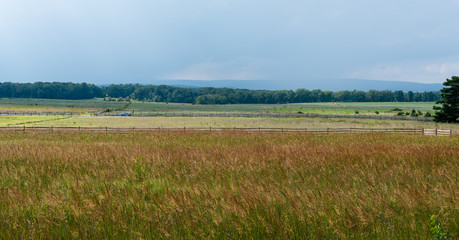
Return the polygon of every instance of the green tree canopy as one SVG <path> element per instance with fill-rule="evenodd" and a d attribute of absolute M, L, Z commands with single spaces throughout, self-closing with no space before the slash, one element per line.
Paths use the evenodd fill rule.
<path fill-rule="evenodd" d="M 441 93 L 442 99 L 436 102 L 443 105 L 440 107 L 435 105 L 434 109 L 437 110 L 433 119 L 438 122 L 443 122 L 454 123 L 458 122 L 459 116 L 459 77 L 453 75 L 451 79 L 447 79 L 443 84 L 445 87 L 441 89 Z"/>

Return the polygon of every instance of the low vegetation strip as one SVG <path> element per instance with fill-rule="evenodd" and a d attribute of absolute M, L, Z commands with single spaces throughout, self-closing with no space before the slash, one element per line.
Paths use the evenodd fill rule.
<path fill-rule="evenodd" d="M 410 120 L 429 121 L 433 121 L 432 118 L 418 117 L 414 117 L 391 115 L 371 115 L 349 114 L 330 114 L 308 113 L 282 113 L 278 112 L 266 113 L 260 113 L 246 112 L 242 113 L 226 112 L 137 112 L 132 114 L 132 116 L 139 117 L 239 117 L 262 118 L 270 117 L 273 118 L 350 118 L 367 119 L 390 120 Z M 119 116 L 120 112 L 106 112 L 99 114 L 95 114 L 95 116 Z"/>
<path fill-rule="evenodd" d="M 255 118 L 336 118 L 359 119 L 391 120 L 412 120 L 417 121 L 432 122 L 434 118 L 428 117 L 417 117 L 390 115 L 376 115 L 354 114 L 329 114 L 307 113 L 280 113 L 276 112 L 268 113 L 256 113 L 246 112 L 242 113 L 226 112 L 139 112 L 131 111 L 133 117 L 232 117 Z M 4 111 L 0 111 L 0 115 L 9 116 L 82 116 L 82 113 L 72 112 L 24 112 Z M 114 112 L 107 109 L 94 113 L 86 113 L 87 116 L 119 116 L 123 111 Z"/>
<path fill-rule="evenodd" d="M 49 131 L 47 132 L 60 131 L 87 132 L 108 132 L 113 133 L 136 132 L 171 131 L 181 131 L 185 132 L 187 131 L 232 132 L 249 132 L 272 133 L 283 133 L 296 132 L 318 134 L 355 133 L 359 134 L 380 133 L 407 134 L 436 135 L 441 136 L 452 136 L 453 132 L 451 129 L 435 129 L 413 128 L 332 128 L 260 128 L 262 127 L 254 128 L 242 128 L 238 127 L 228 128 L 189 128 L 185 127 L 177 128 L 164 128 L 159 127 L 145 128 L 128 127 L 130 128 L 114 127 L 60 127 L 48 126 L 36 127 L 15 126 L 11 127 L 0 127 L 0 131 L 26 132 L 35 131 Z"/>
<path fill-rule="evenodd" d="M 436 138 L 420 135 L 333 135 L 273 134 L 268 137 L 264 134 L 183 132 L 165 132 L 113 134 L 61 133 L 47 134 L 26 132 L 22 134 L 1 133 L 0 146 L 0 239 L 150 239 L 171 238 L 204 239 L 340 239 L 426 239 L 438 237 L 440 233 L 453 239 L 458 237 L 459 231 L 458 185 L 457 174 L 459 159 L 458 137 Z"/>

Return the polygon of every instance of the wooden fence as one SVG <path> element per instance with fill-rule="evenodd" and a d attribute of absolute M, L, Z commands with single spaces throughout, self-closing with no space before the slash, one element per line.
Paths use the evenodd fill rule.
<path fill-rule="evenodd" d="M 452 130 L 438 129 L 410 128 L 260 128 L 262 127 L 254 128 L 239 128 L 235 127 L 231 128 L 185 128 L 187 127 L 179 128 L 163 128 L 159 127 L 155 128 L 124 128 L 102 127 L 36 127 L 14 126 L 12 127 L 0 127 L 0 132 L 90 132 L 113 133 L 140 132 L 180 131 L 184 132 L 189 131 L 227 132 L 242 132 L 279 133 L 300 132 L 312 134 L 374 134 L 378 133 L 393 134 L 412 134 L 425 135 L 448 136 L 452 136 Z"/>
<path fill-rule="evenodd" d="M 424 129 L 424 135 L 439 136 L 451 136 L 452 134 L 452 130 L 450 129 L 444 130 L 446 129 Z"/>

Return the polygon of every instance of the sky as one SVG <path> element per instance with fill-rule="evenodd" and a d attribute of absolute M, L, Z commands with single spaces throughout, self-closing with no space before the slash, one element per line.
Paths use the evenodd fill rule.
<path fill-rule="evenodd" d="M 459 0 L 288 0 L 282 1 L 262 0 L 36 0 L 0 0 L 0 82 L 68 81 L 98 83 L 148 83 L 153 80 L 243 80 L 316 81 L 320 79 L 363 79 L 405 81 L 427 83 L 440 83 L 454 75 L 459 75 L 459 19 L 457 15 L 459 8 Z"/>

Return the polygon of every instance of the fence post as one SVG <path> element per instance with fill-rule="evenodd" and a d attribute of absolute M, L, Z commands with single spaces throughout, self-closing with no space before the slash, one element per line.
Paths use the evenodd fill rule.
<path fill-rule="evenodd" d="M 437 132 L 438 132 L 436 127 L 435 132 L 435 136 L 437 136 Z"/>
<path fill-rule="evenodd" d="M 106 126 L 106 132 L 108 132 L 108 126 Z"/>
<path fill-rule="evenodd" d="M 259 132 L 261 132 L 261 127 L 259 127 Z"/>
<path fill-rule="evenodd" d="M 211 132 L 212 131 L 212 127 L 209 127 L 209 131 Z"/>
<path fill-rule="evenodd" d="M 26 126 L 24 124 L 23 128 L 23 132 L 25 132 L 25 130 Z"/>

